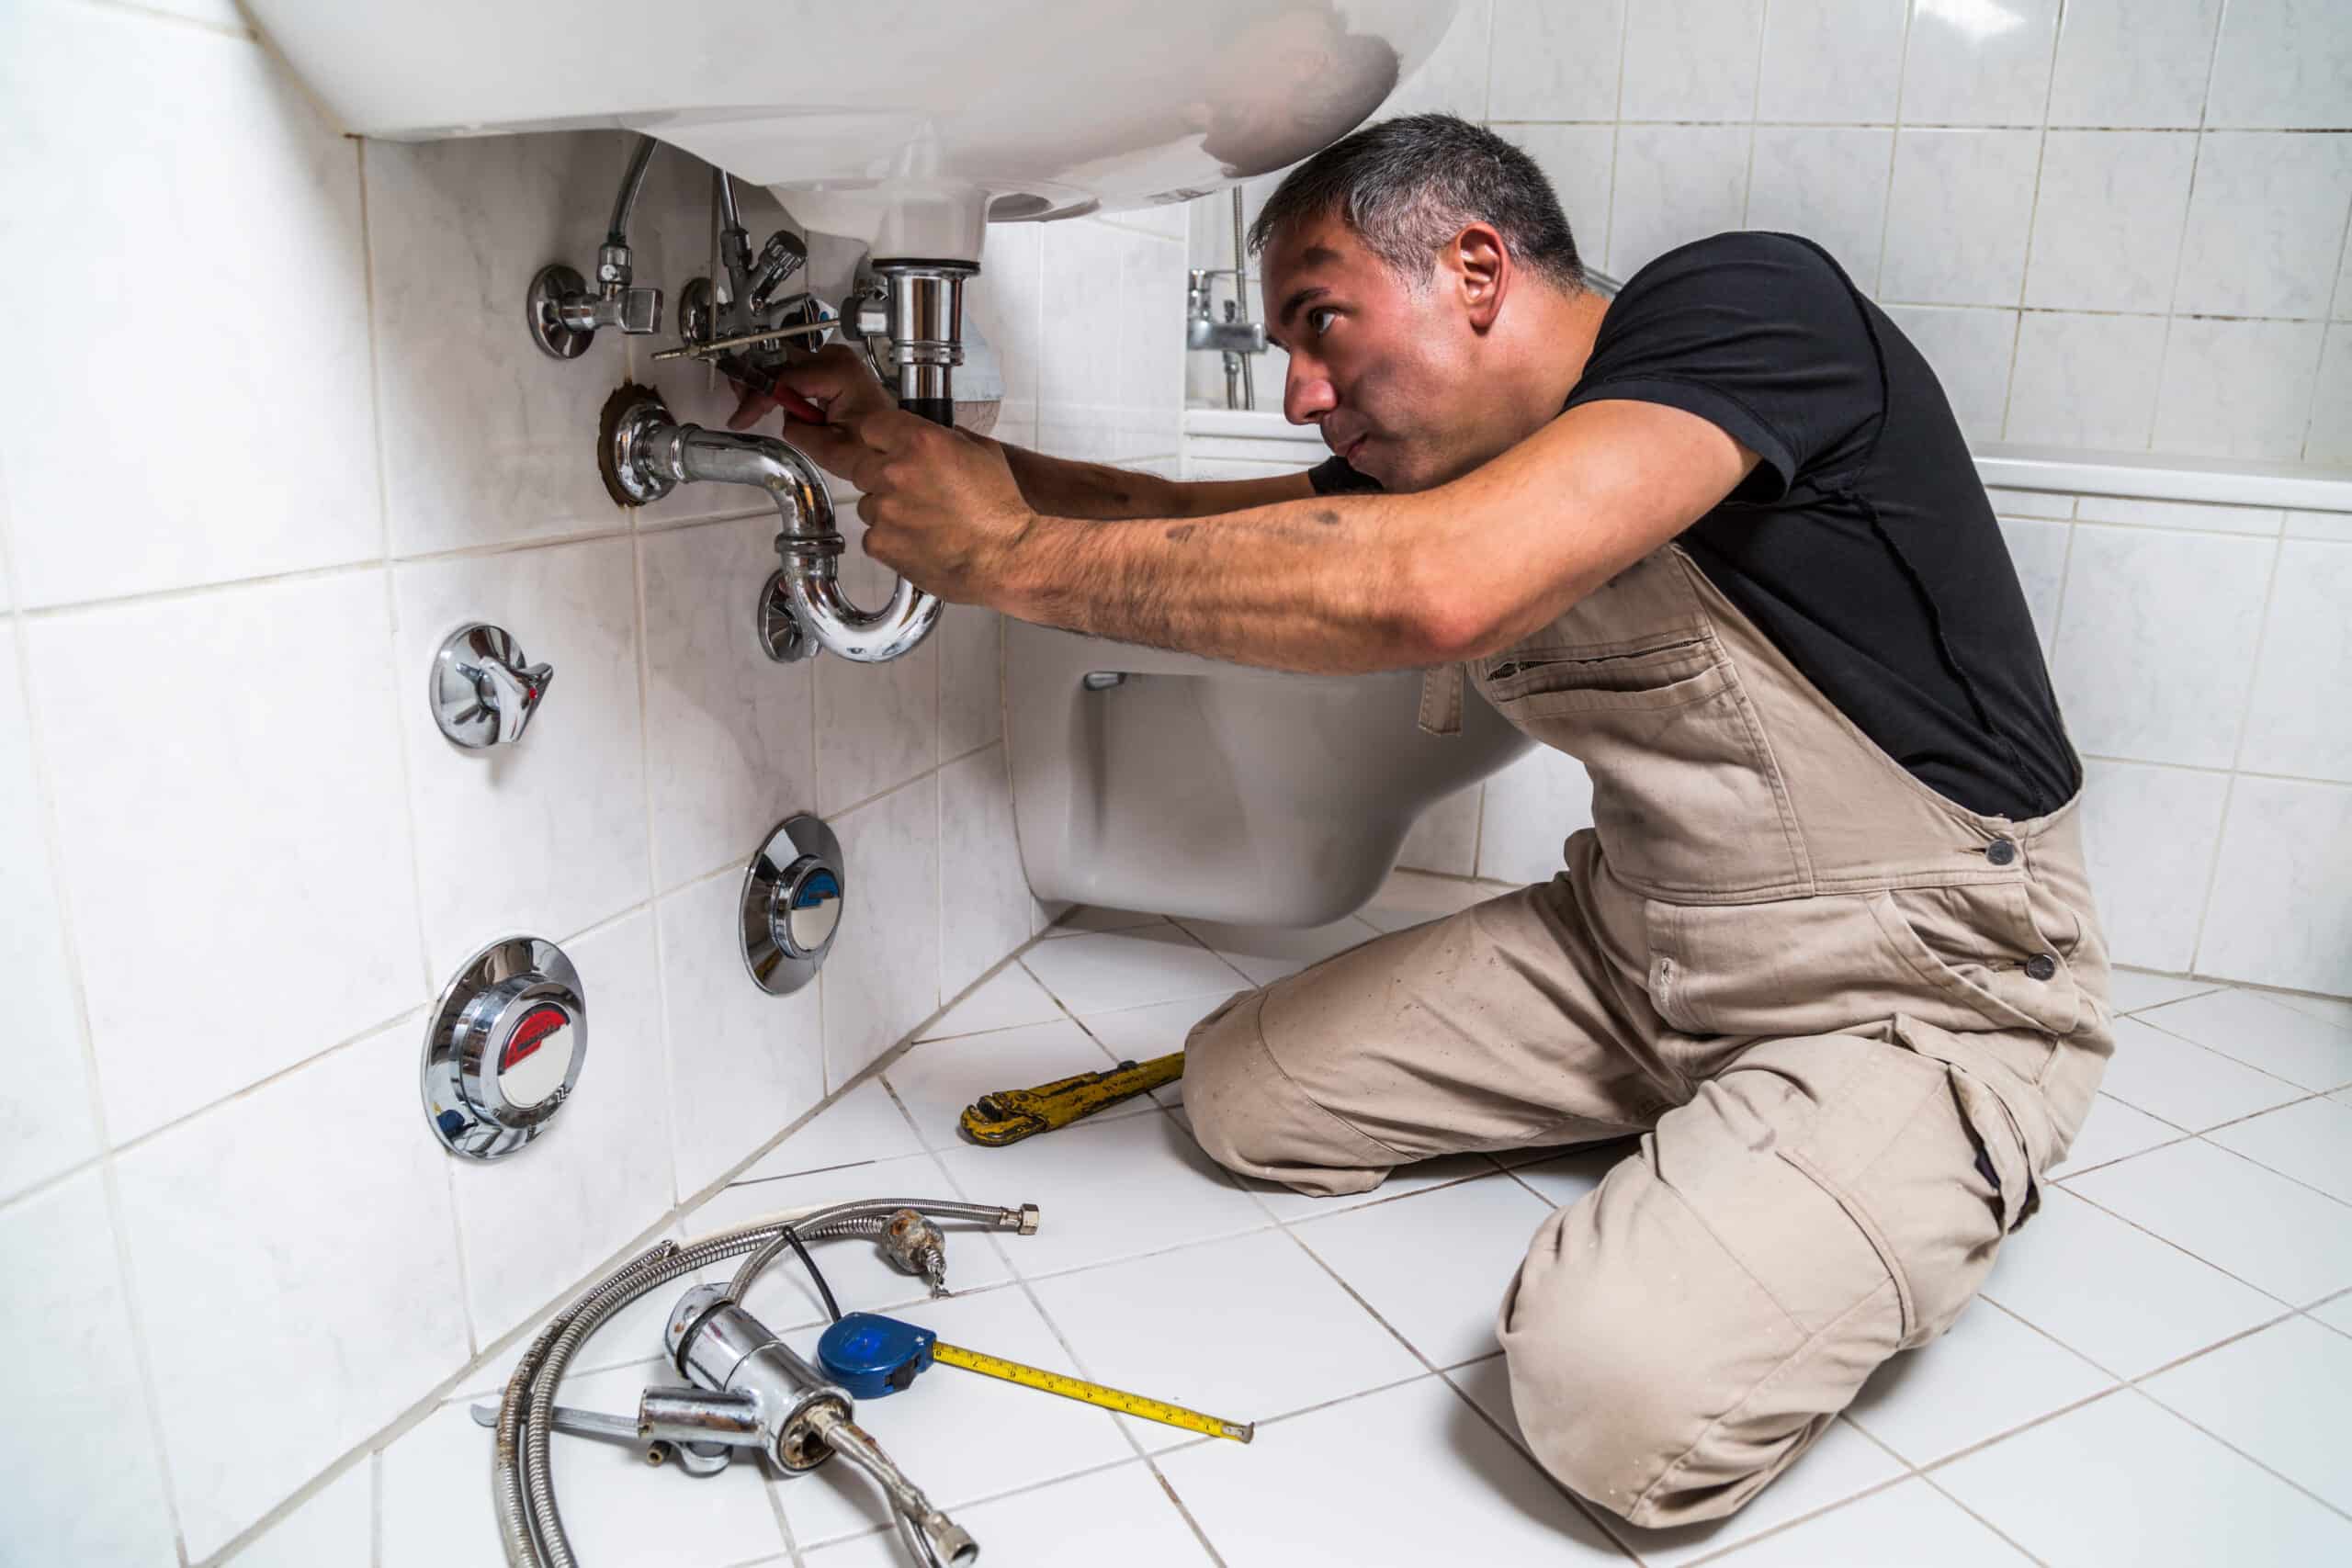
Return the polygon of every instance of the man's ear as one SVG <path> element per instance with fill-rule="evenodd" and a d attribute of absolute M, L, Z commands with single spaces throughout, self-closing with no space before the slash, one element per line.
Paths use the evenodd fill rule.
<path fill-rule="evenodd" d="M 1482 334 L 1491 327 L 1497 318 L 1512 273 L 1510 260 L 1498 231 L 1483 222 L 1468 225 L 1453 239 L 1446 257 L 1472 330 Z"/>

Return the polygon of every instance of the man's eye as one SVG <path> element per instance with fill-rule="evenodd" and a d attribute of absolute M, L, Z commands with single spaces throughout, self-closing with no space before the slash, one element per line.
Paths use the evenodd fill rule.
<path fill-rule="evenodd" d="M 1335 318 L 1339 312 L 1334 308 L 1319 307 L 1306 312 L 1306 320 L 1311 331 L 1319 336 L 1329 330 L 1329 319 Z"/>

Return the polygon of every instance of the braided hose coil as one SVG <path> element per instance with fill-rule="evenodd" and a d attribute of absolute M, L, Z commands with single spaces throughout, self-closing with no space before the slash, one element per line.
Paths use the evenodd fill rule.
<path fill-rule="evenodd" d="M 504 1552 L 511 1568 L 579 1568 L 555 1500 L 549 1453 L 556 1391 L 579 1347 L 618 1309 L 654 1289 L 717 1261 L 748 1253 L 758 1254 L 737 1273 L 729 1293 L 738 1297 L 763 1268 L 788 1246 L 784 1234 L 792 1230 L 805 1241 L 883 1233 L 892 1214 L 908 1208 L 935 1219 L 962 1220 L 999 1229 L 1035 1230 L 1036 1211 L 948 1201 L 888 1199 L 858 1201 L 820 1208 L 797 1218 L 755 1222 L 684 1244 L 664 1240 L 615 1269 L 551 1319 L 519 1359 L 504 1389 L 494 1434 L 492 1480 Z"/>

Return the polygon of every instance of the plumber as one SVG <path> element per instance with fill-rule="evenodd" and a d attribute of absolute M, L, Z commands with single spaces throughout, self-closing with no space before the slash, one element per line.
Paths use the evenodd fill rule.
<path fill-rule="evenodd" d="M 941 596 L 1075 631 L 1294 671 L 1425 669 L 1422 727 L 1455 729 L 1468 684 L 1530 737 L 1577 757 L 1592 780 L 1591 815 L 1552 880 L 1374 942 L 1225 1003 L 1189 1036 L 1184 1101 L 1201 1144 L 1228 1168 L 1316 1194 L 1357 1193 L 1435 1156 L 1639 1137 L 1594 1190 L 1545 1220 L 1501 1294 L 1498 1320 L 1517 1417 L 1534 1455 L 1565 1484 L 1639 1526 L 1672 1526 L 1731 1514 L 1800 1458 L 1878 1365 L 1950 1327 L 2083 1122 L 2110 1049 L 2107 959 L 2087 883 L 2077 805 L 2081 780 L 2018 581 L 1945 394 L 1917 349 L 1818 245 L 1782 233 L 1727 232 L 1668 252 L 1607 299 L 1587 288 L 1568 221 L 1531 159 L 1487 130 L 1433 114 L 1369 126 L 1294 169 L 1255 222 L 1272 334 L 1289 353 L 1286 417 L 1317 426 L 1333 457 L 1298 476 L 1196 484 L 1046 457 L 899 414 L 857 358 L 834 349 L 784 378 L 829 413 L 794 437 L 862 491 L 867 552 Z"/>

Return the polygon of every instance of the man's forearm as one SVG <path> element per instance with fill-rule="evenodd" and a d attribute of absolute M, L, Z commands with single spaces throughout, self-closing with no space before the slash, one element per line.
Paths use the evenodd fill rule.
<path fill-rule="evenodd" d="M 1100 464 L 1057 458 L 998 441 L 1027 504 L 1042 515 L 1093 521 L 1199 517 L 1312 494 L 1304 472 L 1261 480 L 1194 483 L 1167 479 L 1152 474 Z"/>
<path fill-rule="evenodd" d="M 1039 517 L 1012 551 L 994 602 L 1010 615 L 1083 633 L 1294 671 L 1340 674 L 1430 663 L 1447 656 L 1422 614 L 1412 554 L 1399 547 L 1408 536 L 1412 498 L 1366 496 L 1292 501 L 1198 520 L 1169 517 L 1108 523 L 1048 515 Z"/>

